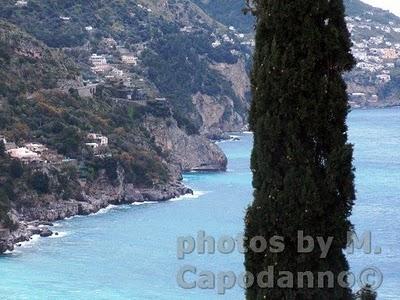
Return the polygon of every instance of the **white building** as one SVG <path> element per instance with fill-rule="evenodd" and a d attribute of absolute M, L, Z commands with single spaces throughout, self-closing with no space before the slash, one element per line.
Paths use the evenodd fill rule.
<path fill-rule="evenodd" d="M 106 65 L 107 63 L 107 62 L 106 58 L 102 55 L 92 54 L 90 58 L 91 63 L 95 66 L 97 66 Z"/>
<path fill-rule="evenodd" d="M 126 64 L 128 64 L 137 65 L 138 61 L 138 57 L 135 57 L 137 56 L 126 54 L 128 55 L 122 55 L 121 58 L 122 62 Z"/>
<path fill-rule="evenodd" d="M 96 141 L 96 144 L 99 146 L 107 146 L 109 141 L 108 138 L 100 134 L 93 133 L 89 133 L 87 136 L 88 139 Z"/>
<path fill-rule="evenodd" d="M 8 154 L 13 158 L 25 161 L 39 161 L 41 160 L 39 154 L 32 151 L 24 147 L 22 147 L 20 148 L 12 149 L 7 151 Z"/>
<path fill-rule="evenodd" d="M 85 145 L 93 150 L 97 149 L 99 146 L 97 143 L 85 143 Z"/>
<path fill-rule="evenodd" d="M 42 153 L 48 150 L 49 149 L 42 144 L 36 143 L 29 143 L 25 145 L 26 148 L 31 151 L 37 153 Z"/>
<path fill-rule="evenodd" d="M 18 7 L 26 7 L 28 5 L 28 1 L 20 0 L 19 0 L 14 4 Z"/>
<path fill-rule="evenodd" d="M 217 40 L 213 42 L 212 45 L 213 48 L 217 48 L 217 47 L 221 46 L 221 42 L 218 40 Z"/>
<path fill-rule="evenodd" d="M 186 26 L 180 29 L 181 32 L 185 32 L 189 33 L 193 32 L 193 27 L 191 26 Z"/>
<path fill-rule="evenodd" d="M 104 65 L 97 65 L 91 68 L 93 72 L 98 73 L 102 73 L 107 72 L 113 69 L 112 68 L 110 65 L 106 64 Z"/>

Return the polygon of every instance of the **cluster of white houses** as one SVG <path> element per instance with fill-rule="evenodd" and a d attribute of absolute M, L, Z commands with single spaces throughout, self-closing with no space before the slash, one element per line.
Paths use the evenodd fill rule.
<path fill-rule="evenodd" d="M 391 34 L 391 35 L 400 33 L 400 25 L 389 22 L 389 26 L 376 23 L 367 17 L 346 17 L 347 25 L 350 32 L 355 32 L 370 31 L 372 36 L 368 38 L 361 38 L 356 41 L 353 40 L 353 54 L 357 60 L 357 69 L 368 73 L 372 73 L 376 83 L 383 84 L 391 81 L 390 71 L 395 68 L 395 64 L 400 58 L 400 43 L 396 43 L 386 38 L 387 34 Z"/>
<path fill-rule="evenodd" d="M 125 72 L 114 65 L 109 63 L 105 55 L 99 55 L 95 53 L 91 55 L 90 60 L 92 67 L 92 71 L 96 74 L 108 80 L 114 80 L 123 81 L 125 86 L 130 86 L 131 82 L 131 78 L 129 74 L 125 73 Z M 120 60 L 122 65 L 127 65 L 136 66 L 138 63 L 138 57 L 130 53 L 121 53 Z M 110 56 L 109 59 L 114 59 L 114 57 Z"/>
<path fill-rule="evenodd" d="M 35 163 L 33 162 L 42 163 L 66 161 L 65 157 L 59 155 L 54 151 L 49 150 L 45 145 L 38 143 L 27 143 L 20 147 L 12 142 L 8 142 L 4 136 L 0 136 L 0 140 L 5 146 L 5 151 L 11 158 L 19 160 L 25 163 Z M 107 137 L 101 134 L 89 133 L 87 137 L 88 142 L 85 143 L 86 146 L 95 151 L 101 149 L 105 149 L 108 147 L 109 141 Z"/>

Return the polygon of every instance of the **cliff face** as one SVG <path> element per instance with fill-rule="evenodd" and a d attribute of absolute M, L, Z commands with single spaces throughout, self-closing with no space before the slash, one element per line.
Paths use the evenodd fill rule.
<path fill-rule="evenodd" d="M 30 239 L 32 235 L 40 235 L 44 237 L 52 235 L 51 226 L 51 222 L 78 215 L 87 215 L 98 212 L 101 209 L 111 205 L 128 204 L 136 202 L 153 201 L 165 201 L 186 194 L 193 192 L 184 186 L 180 181 L 171 181 L 170 183 L 151 188 L 139 188 L 131 184 L 125 183 L 124 173 L 120 168 L 117 182 L 111 183 L 104 172 L 93 182 L 89 183 L 81 182 L 79 186 L 75 186 L 76 190 L 76 197 L 67 200 L 59 198 L 59 195 L 55 194 L 40 195 L 32 193 L 23 193 L 19 194 L 20 200 L 31 203 L 33 205 L 15 207 L 10 210 L 9 216 L 14 228 L 0 236 L 0 253 L 13 250 L 16 244 Z"/>
<path fill-rule="evenodd" d="M 349 73 L 345 75 L 351 107 L 382 107 L 400 105 L 400 18 L 388 11 L 373 7 L 359 0 L 345 0 L 344 4 L 346 8 L 346 19 L 353 43 L 352 51 L 359 64 Z M 192 0 L 197 4 L 208 14 L 227 26 L 232 26 L 244 33 L 253 35 L 255 19 L 248 15 L 244 16 L 239 13 L 245 4 L 243 0 L 221 0 L 217 1 L 203 0 Z"/>
<path fill-rule="evenodd" d="M 227 161 L 226 157 L 219 147 L 201 135 L 188 135 L 181 129 L 177 125 L 176 121 L 172 118 L 164 121 L 158 120 L 151 116 L 148 116 L 145 121 L 145 126 L 154 138 L 156 143 L 169 154 L 169 159 L 173 164 L 177 164 L 182 171 L 199 170 L 205 170 L 222 171 L 226 169 Z"/>
<path fill-rule="evenodd" d="M 32 142 L 45 144 L 53 160 L 35 165 L 25 164 L 18 165 L 7 156 L 0 156 L 0 229 L 5 226 L 12 230 L 7 234 L 0 236 L 0 253 L 12 249 L 14 244 L 28 239 L 34 234 L 49 235 L 49 230 L 38 225 L 80 214 L 84 215 L 95 212 L 108 205 L 147 201 L 162 201 L 192 192 L 181 184 L 182 172 L 195 170 L 202 171 L 222 171 L 226 169 L 227 159 L 219 147 L 207 138 L 221 136 L 224 131 L 242 130 L 246 124 L 250 88 L 247 74 L 250 51 L 244 39 L 188 0 L 164 1 L 137 0 L 97 1 L 29 0 L 27 7 L 15 7 L 15 0 L 4 0 L 0 12 L 0 134 L 20 147 Z M 110 142 L 100 155 L 86 146 L 88 133 L 102 133 Z M 91 59 L 92 54 L 102 55 L 107 61 L 106 66 L 113 74 L 95 72 Z M 84 82 L 98 83 L 95 93 L 89 97 L 79 95 L 79 88 L 83 87 Z M 125 53 L 136 58 L 137 64 L 125 63 L 122 58 Z M 63 165 L 66 158 L 75 161 L 74 167 Z M 130 97 L 120 94 L 129 91 Z M 167 98 L 162 102 L 153 98 Z"/>
<path fill-rule="evenodd" d="M 121 50 L 139 57 L 137 66 L 126 68 L 117 63 L 112 66 L 123 71 L 133 78 L 142 79 L 138 86 L 145 82 L 149 94 L 167 98 L 171 102 L 174 113 L 201 133 L 212 134 L 227 130 L 237 130 L 245 125 L 249 101 L 247 84 L 248 78 L 245 66 L 250 57 L 250 48 L 244 44 L 245 39 L 236 32 L 231 30 L 199 7 L 195 1 L 182 0 L 168 1 L 135 0 L 107 1 L 89 1 L 75 0 L 66 2 L 62 0 L 30 0 L 26 8 L 15 8 L 15 0 L 4 0 L 3 6 L 0 10 L 0 17 L 22 28 L 37 39 L 54 49 L 65 49 L 81 69 L 83 78 L 99 77 L 90 71 L 90 55 L 94 53 L 105 55 L 109 61 L 118 62 Z M 66 20 L 61 20 L 59 16 L 65 16 Z M 91 30 L 85 29 L 90 25 Z M 53 11 L 49 16 L 48 11 Z M 105 79 L 100 76 L 99 80 Z"/>
<path fill-rule="evenodd" d="M 0 21 L 0 135 L 20 147 L 32 142 L 44 144 L 48 149 L 45 160 L 33 163 L 13 160 L 2 149 L 0 155 L 0 229 L 5 226 L 11 230 L 5 234 L 0 231 L 0 253 L 12 249 L 14 244 L 29 239 L 34 233 L 46 236 L 52 233 L 39 225 L 79 214 L 84 215 L 95 212 L 111 204 L 118 204 L 148 201 L 163 201 L 192 192 L 181 183 L 182 172 L 192 170 L 225 170 L 227 161 L 221 150 L 206 138 L 198 134 L 190 134 L 176 122 L 174 111 L 176 107 L 168 101 L 120 101 L 113 98 L 99 87 L 99 93 L 90 98 L 82 98 L 71 88 L 81 85 L 79 70 L 81 65 L 74 63 L 59 50 L 48 47 L 9 23 Z M 108 137 L 108 145 L 98 154 L 86 146 L 90 132 L 101 133 Z"/>
<path fill-rule="evenodd" d="M 201 117 L 202 123 L 200 132 L 205 135 L 220 134 L 227 131 L 240 131 L 244 129 L 247 124 L 247 113 L 249 109 L 250 101 L 250 81 L 247 72 L 244 59 L 239 59 L 236 63 L 232 64 L 224 63 L 214 63 L 209 66 L 220 73 L 230 85 L 235 95 L 212 96 L 200 93 L 193 95 L 192 100 Z"/>

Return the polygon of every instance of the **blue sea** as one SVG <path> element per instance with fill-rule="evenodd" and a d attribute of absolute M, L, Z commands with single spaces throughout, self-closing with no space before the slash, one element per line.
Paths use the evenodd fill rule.
<path fill-rule="evenodd" d="M 243 271 L 243 257 L 238 246 L 232 253 L 199 254 L 201 246 L 181 259 L 177 259 L 178 237 L 185 237 L 185 249 L 191 250 L 191 237 L 196 238 L 199 231 L 215 238 L 216 243 L 222 240 L 231 240 L 243 231 L 243 216 L 252 198 L 251 175 L 249 168 L 249 159 L 252 143 L 252 134 L 239 134 L 240 141 L 224 142 L 219 144 L 229 158 L 228 172 L 222 173 L 187 173 L 184 178 L 186 184 L 196 191 L 193 196 L 187 196 L 164 203 L 149 203 L 108 208 L 94 215 L 83 217 L 76 217 L 56 223 L 55 231 L 59 232 L 59 237 L 36 239 L 24 244 L 15 251 L 0 258 L 0 299 L 106 299 L 163 299 L 167 300 L 182 299 L 243 299 L 243 289 L 236 285 L 222 295 L 218 295 L 218 277 L 230 271 L 239 276 Z M 355 144 L 355 157 L 357 193 L 357 201 L 352 218 L 357 232 L 372 231 L 373 245 L 382 247 L 382 253 L 378 255 L 359 252 L 348 256 L 352 270 L 356 275 L 369 266 L 377 268 L 383 273 L 384 281 L 378 291 L 380 300 L 399 299 L 400 269 L 400 108 L 373 110 L 354 110 L 348 120 L 351 142 Z M 196 269 L 196 274 L 185 273 L 185 280 L 189 282 L 198 281 L 203 274 L 215 274 L 215 289 L 185 289 L 177 285 L 177 275 L 186 265 Z M 228 243 L 225 248 L 233 246 Z"/>

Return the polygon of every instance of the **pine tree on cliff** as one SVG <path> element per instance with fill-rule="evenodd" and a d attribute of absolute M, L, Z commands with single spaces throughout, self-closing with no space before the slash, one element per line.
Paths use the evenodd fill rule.
<path fill-rule="evenodd" d="M 254 147 L 251 160 L 253 174 L 254 202 L 249 208 L 246 217 L 246 246 L 250 248 L 250 240 L 255 236 L 263 236 L 266 240 L 275 235 L 284 237 L 285 250 L 280 253 L 265 252 L 259 253 L 249 250 L 245 257 L 246 270 L 256 276 L 270 267 L 274 267 L 273 287 L 254 284 L 246 290 L 247 299 L 253 300 L 260 299 L 276 300 L 289 299 L 343 300 L 352 299 L 351 289 L 338 285 L 338 275 L 349 268 L 343 249 L 347 243 L 347 233 L 352 227 L 349 218 L 355 198 L 354 177 L 352 162 L 352 147 L 347 141 L 346 118 L 349 110 L 346 89 L 342 74 L 352 68 L 355 62 L 350 50 L 351 43 L 345 20 L 343 0 L 254 0 L 251 5 L 256 17 L 256 44 L 252 77 L 253 100 L 250 116 L 250 125 L 254 133 Z M 320 259 L 321 252 L 317 246 L 311 253 L 304 254 L 298 253 L 297 240 L 298 230 L 311 237 L 335 238 L 326 259 Z M 318 272 L 331 271 L 334 275 L 334 288 L 329 288 L 327 276 L 323 288 L 318 288 Z M 312 271 L 315 282 L 308 282 L 305 276 L 304 285 L 312 284 L 314 288 L 302 288 L 298 272 Z M 290 271 L 294 276 L 292 285 L 284 280 L 283 271 Z"/>

